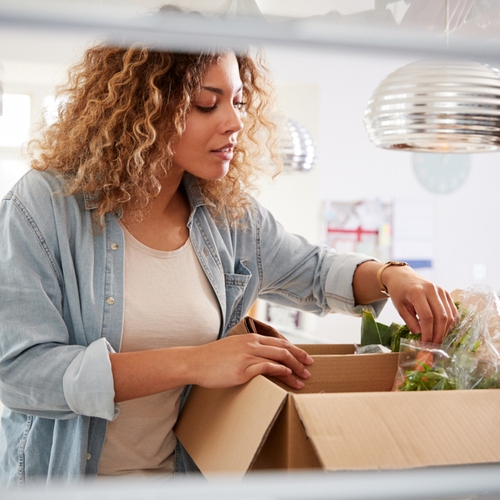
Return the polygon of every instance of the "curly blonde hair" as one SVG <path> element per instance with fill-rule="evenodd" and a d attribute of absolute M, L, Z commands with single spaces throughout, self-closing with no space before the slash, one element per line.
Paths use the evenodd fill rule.
<path fill-rule="evenodd" d="M 176 143 L 182 135 L 190 108 L 201 88 L 205 71 L 223 54 L 212 51 L 197 54 L 166 52 L 141 47 L 123 48 L 99 45 L 87 50 L 82 61 L 70 69 L 68 83 L 58 89 L 57 95 L 63 103 L 59 108 L 57 120 L 49 126 L 43 125 L 39 136 L 28 145 L 32 156 L 31 167 L 37 170 L 50 170 L 62 174 L 67 180 L 66 189 L 68 194 L 86 193 L 98 196 L 98 206 L 94 213 L 94 221 L 102 228 L 105 215 L 125 209 L 137 221 L 142 220 L 150 201 L 161 192 L 160 180 L 169 172 Z M 248 192 L 254 188 L 257 178 L 263 173 L 278 173 L 281 167 L 277 151 L 277 132 L 273 117 L 275 98 L 269 75 L 262 55 L 236 54 L 246 107 L 242 117 L 244 125 L 227 175 L 221 180 L 212 181 L 198 180 L 201 193 L 211 207 L 213 215 L 223 214 L 233 222 L 242 217 L 249 202 Z"/>

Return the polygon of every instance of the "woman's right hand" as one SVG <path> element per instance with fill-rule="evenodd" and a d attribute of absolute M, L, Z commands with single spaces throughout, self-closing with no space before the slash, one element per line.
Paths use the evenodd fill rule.
<path fill-rule="evenodd" d="M 242 335 L 232 336 L 194 348 L 196 352 L 196 363 L 193 383 L 204 387 L 215 388 L 229 387 L 244 384 L 257 375 L 262 374 L 276 377 L 292 388 L 299 389 L 305 385 L 301 379 L 306 379 L 311 375 L 305 366 L 313 363 L 313 359 L 303 350 L 294 345 L 285 339 L 269 337 L 257 334 L 246 334 Z"/>

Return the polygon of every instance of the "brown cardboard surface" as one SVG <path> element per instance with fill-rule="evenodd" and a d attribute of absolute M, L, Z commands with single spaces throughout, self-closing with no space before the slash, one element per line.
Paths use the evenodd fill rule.
<path fill-rule="evenodd" d="M 323 468 L 330 470 L 386 469 L 430 466 L 500 462 L 500 390 L 413 392 L 391 392 L 398 364 L 398 353 L 353 355 L 354 346 L 301 346 L 313 355 L 314 363 L 308 369 L 312 374 L 301 391 L 294 391 L 275 379 L 258 376 L 243 386 L 227 389 L 213 390 L 194 387 L 175 429 L 177 435 L 200 469 L 207 476 L 217 472 L 229 472 L 243 476 L 249 469 L 292 469 Z"/>
<path fill-rule="evenodd" d="M 327 356 L 323 355 L 312 355 L 314 363 L 306 368 L 312 373 L 309 379 L 304 380 L 305 386 L 298 391 L 290 388 L 276 379 L 272 379 L 277 385 L 290 392 L 298 394 L 311 393 L 391 391 L 398 366 L 398 353 L 382 354 L 344 355 Z"/>
<path fill-rule="evenodd" d="M 182 416 L 175 428 L 175 433 L 204 474 L 223 472 L 239 473 L 243 476 L 250 467 L 288 394 L 264 377 L 257 376 L 245 385 L 227 389 L 206 389 L 194 386 L 182 412 Z"/>
<path fill-rule="evenodd" d="M 311 441 L 307 435 L 298 414 L 291 395 L 287 397 L 287 401 L 280 413 L 254 463 L 251 470 L 284 469 L 299 469 L 320 468 L 321 464 L 314 449 Z"/>
<path fill-rule="evenodd" d="M 355 354 L 355 346 L 352 344 L 298 344 L 297 346 L 301 348 L 311 355 L 336 355 Z"/>
<path fill-rule="evenodd" d="M 475 390 L 470 391 L 439 391 L 404 393 L 321 394 L 295 395 L 294 400 L 303 423 L 325 470 L 388 469 L 444 465 L 500 462 L 500 390 Z"/>

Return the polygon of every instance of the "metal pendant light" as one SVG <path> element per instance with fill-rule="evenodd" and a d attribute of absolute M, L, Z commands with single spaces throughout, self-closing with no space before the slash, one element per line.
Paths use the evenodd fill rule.
<path fill-rule="evenodd" d="M 500 149 L 500 71 L 487 65 L 474 62 L 424 60 L 409 64 L 391 74 L 380 84 L 369 101 L 365 114 L 365 125 L 369 136 L 375 145 L 385 148 L 425 152 L 448 153 L 471 153 L 493 151 Z"/>
<path fill-rule="evenodd" d="M 291 119 L 287 119 L 285 134 L 281 141 L 280 153 L 283 164 L 284 171 L 298 171 L 305 172 L 310 171 L 314 164 L 316 159 L 316 150 L 311 136 L 306 128 L 299 123 Z"/>
<path fill-rule="evenodd" d="M 447 153 L 474 153 L 500 150 L 500 71 L 485 64 L 474 62 L 431 60 L 424 60 L 409 64 L 391 74 L 380 84 L 369 101 L 365 114 L 365 125 L 370 139 L 378 146 L 388 149 L 408 150 L 418 152 Z M 447 47 L 449 42 L 450 24 L 449 0 L 446 0 L 444 33 Z M 464 17 L 463 5 L 457 3 L 453 17 Z M 471 5 L 469 1 L 467 7 L 470 11 Z"/>

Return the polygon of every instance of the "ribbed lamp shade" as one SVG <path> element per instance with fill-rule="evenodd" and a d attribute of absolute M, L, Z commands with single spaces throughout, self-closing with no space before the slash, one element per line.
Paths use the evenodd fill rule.
<path fill-rule="evenodd" d="M 311 136 L 306 128 L 294 120 L 288 119 L 286 126 L 286 132 L 285 136 L 282 140 L 280 152 L 283 163 L 284 171 L 309 171 L 314 165 L 316 158 L 316 150 Z"/>
<path fill-rule="evenodd" d="M 448 153 L 470 153 L 494 151 L 500 149 L 500 71 L 487 65 L 474 62 L 463 62 L 424 60 L 409 64 L 395 71 L 380 83 L 368 103 L 364 121 L 369 137 L 374 144 L 384 148 L 425 152 Z"/>

